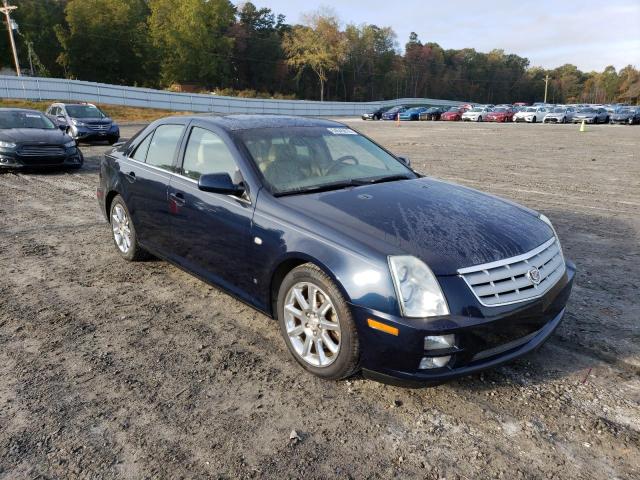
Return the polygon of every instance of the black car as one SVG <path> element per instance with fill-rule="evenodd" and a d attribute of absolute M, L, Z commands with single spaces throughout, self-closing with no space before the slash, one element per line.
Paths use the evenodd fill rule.
<path fill-rule="evenodd" d="M 47 110 L 47 115 L 62 128 L 64 128 L 72 137 L 78 141 L 88 141 L 105 140 L 112 145 L 118 141 L 120 136 L 119 126 L 99 108 L 93 104 L 83 103 L 54 103 Z"/>
<path fill-rule="evenodd" d="M 350 127 L 333 121 L 307 118 L 245 115 L 220 117 L 198 116 L 169 117 L 152 123 L 134 138 L 106 154 L 101 166 L 97 198 L 112 232 L 115 249 L 125 260 L 138 260 L 148 251 L 223 289 L 257 309 L 277 319 L 284 341 L 294 359 L 306 370 L 325 379 L 342 379 L 362 369 L 367 376 L 390 382 L 426 384 L 464 375 L 507 362 L 541 346 L 561 322 L 572 286 L 576 266 L 565 258 L 552 224 L 543 214 L 479 191 L 420 175 L 409 164 Z"/>
<path fill-rule="evenodd" d="M 421 113 L 419 119 L 422 120 L 440 120 L 442 114 L 445 110 L 441 107 L 432 107 Z"/>
<path fill-rule="evenodd" d="M 80 168 L 83 163 L 83 157 L 74 140 L 69 135 L 57 128 L 52 121 L 37 110 L 0 108 L 0 168 L 14 169 L 18 168 L 51 166 L 75 168 Z"/>
<path fill-rule="evenodd" d="M 640 107 L 632 108 L 634 107 L 624 107 L 616 110 L 610 117 L 610 124 L 626 124 L 631 125 L 640 123 Z"/>
<path fill-rule="evenodd" d="M 384 113 L 388 111 L 391 107 L 381 107 L 371 112 L 362 114 L 361 118 L 363 119 L 361 120 L 381 120 Z"/>

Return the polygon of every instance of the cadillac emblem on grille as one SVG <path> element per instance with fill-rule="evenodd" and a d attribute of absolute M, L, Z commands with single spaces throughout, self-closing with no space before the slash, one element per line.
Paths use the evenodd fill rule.
<path fill-rule="evenodd" d="M 539 285 L 541 281 L 541 277 L 539 269 L 537 267 L 533 267 L 528 271 L 526 275 L 529 280 L 535 285 Z"/>

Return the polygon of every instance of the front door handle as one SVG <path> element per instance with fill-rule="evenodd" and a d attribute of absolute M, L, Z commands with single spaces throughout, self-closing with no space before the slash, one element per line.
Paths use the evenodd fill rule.
<path fill-rule="evenodd" d="M 134 171 L 132 171 L 127 174 L 126 175 L 127 179 L 132 183 L 136 180 L 136 176 Z"/>
<path fill-rule="evenodd" d="M 169 197 L 173 203 L 177 206 L 184 206 L 186 202 L 183 194 L 179 192 L 175 192 L 177 193 L 173 193 L 169 194 Z"/>

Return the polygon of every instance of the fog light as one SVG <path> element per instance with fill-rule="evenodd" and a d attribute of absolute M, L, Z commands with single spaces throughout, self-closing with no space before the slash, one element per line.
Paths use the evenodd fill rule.
<path fill-rule="evenodd" d="M 449 334 L 450 335 L 434 336 L 426 336 L 424 339 L 424 349 L 427 350 L 447 349 L 455 347 L 455 335 Z"/>
<path fill-rule="evenodd" d="M 447 365 L 452 356 L 442 356 L 440 357 L 423 357 L 419 365 L 419 369 L 423 370 L 426 369 L 430 369 L 441 368 Z"/>

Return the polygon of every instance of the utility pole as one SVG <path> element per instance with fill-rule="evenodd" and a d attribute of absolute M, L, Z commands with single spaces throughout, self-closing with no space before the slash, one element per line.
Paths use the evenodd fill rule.
<path fill-rule="evenodd" d="M 13 32 L 13 24 L 10 16 L 10 12 L 18 8 L 17 6 L 9 6 L 7 0 L 3 0 L 3 7 L 0 8 L 0 12 L 4 13 L 9 34 L 10 41 L 12 49 L 14 60 L 17 76 L 21 76 L 21 72 L 19 64 L 15 42 Z"/>
<path fill-rule="evenodd" d="M 544 101 L 545 105 L 547 102 L 548 84 L 548 83 L 550 79 L 549 75 L 547 74 L 545 77 L 545 86 Z"/>

